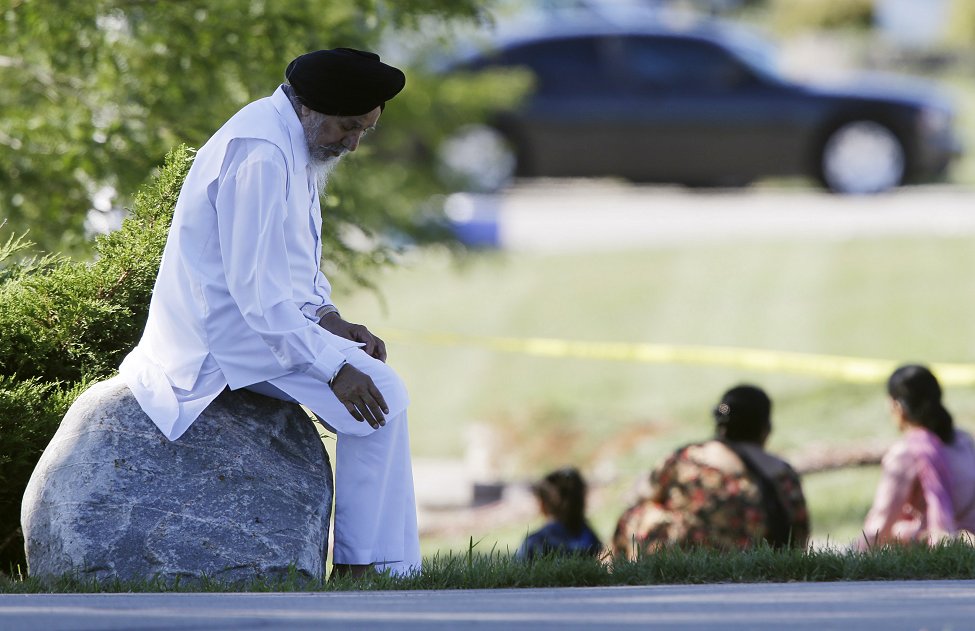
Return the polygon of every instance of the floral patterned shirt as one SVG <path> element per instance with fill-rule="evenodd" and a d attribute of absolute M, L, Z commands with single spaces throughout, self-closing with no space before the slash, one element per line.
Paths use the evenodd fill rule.
<path fill-rule="evenodd" d="M 618 523 L 612 545 L 612 553 L 633 559 L 645 552 L 650 552 L 664 546 L 703 547 L 718 549 L 744 549 L 764 540 L 768 534 L 767 519 L 760 485 L 739 456 L 722 441 L 711 440 L 682 447 L 669 457 L 650 475 L 650 490 L 623 514 Z M 759 469 L 773 482 L 791 526 L 790 544 L 794 547 L 805 547 L 809 533 L 808 514 L 798 474 L 785 462 L 769 454 L 754 444 L 736 443 L 736 448 L 744 450 Z"/>

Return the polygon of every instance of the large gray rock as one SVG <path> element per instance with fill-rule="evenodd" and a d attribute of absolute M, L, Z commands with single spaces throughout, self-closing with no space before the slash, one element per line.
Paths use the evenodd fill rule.
<path fill-rule="evenodd" d="M 329 460 L 315 426 L 298 406 L 242 391 L 222 393 L 180 439 L 170 442 L 143 412 L 125 384 L 117 377 L 92 386 L 72 405 L 33 473 L 25 493 L 21 515 L 29 572 L 33 576 L 59 576 L 67 572 L 83 578 L 162 579 L 212 577 L 226 582 L 284 575 L 292 564 L 303 576 L 323 576 L 333 491 Z"/>

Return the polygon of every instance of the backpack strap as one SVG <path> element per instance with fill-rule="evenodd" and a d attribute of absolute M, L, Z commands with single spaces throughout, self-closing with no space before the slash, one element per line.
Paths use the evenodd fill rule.
<path fill-rule="evenodd" d="M 791 545 L 792 527 L 791 518 L 779 491 L 778 487 L 753 460 L 747 451 L 727 440 L 720 441 L 738 456 L 748 471 L 759 485 L 762 497 L 763 508 L 765 509 L 767 522 L 765 539 L 772 548 L 783 548 Z"/>

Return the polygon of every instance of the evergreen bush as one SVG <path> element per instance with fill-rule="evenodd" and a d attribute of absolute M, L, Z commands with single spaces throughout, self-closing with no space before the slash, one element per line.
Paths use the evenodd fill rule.
<path fill-rule="evenodd" d="M 30 245 L 20 239 L 10 238 L 0 250 L 0 362 L 0 432 L 4 447 L 0 452 L 0 570 L 9 570 L 24 564 L 23 540 L 20 531 L 20 508 L 24 490 L 36 463 L 71 403 L 91 383 L 112 376 L 125 354 L 135 346 L 143 330 L 151 294 L 179 190 L 193 158 L 193 152 L 183 144 L 168 153 L 163 169 L 137 194 L 132 212 L 119 231 L 96 239 L 94 262 L 77 262 L 57 255 L 12 262 L 13 255 Z"/>

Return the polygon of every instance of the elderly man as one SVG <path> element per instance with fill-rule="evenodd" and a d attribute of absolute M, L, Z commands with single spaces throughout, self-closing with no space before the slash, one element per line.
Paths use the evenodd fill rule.
<path fill-rule="evenodd" d="M 243 388 L 306 405 L 337 434 L 334 571 L 359 574 L 372 567 L 401 574 L 419 568 L 420 560 L 406 414 L 408 399 L 403 383 L 386 363 L 385 344 L 365 327 L 345 321 L 331 301 L 329 283 L 321 271 L 321 216 L 319 193 L 333 167 L 346 152 L 354 151 L 365 133 L 374 128 L 387 102 L 403 89 L 406 77 L 372 53 L 341 48 L 308 53 L 293 60 L 286 69 L 287 84 L 238 112 L 199 150 L 178 198 L 141 342 L 121 364 L 120 373 L 141 406 L 168 439 L 177 440 L 224 387 Z"/>

